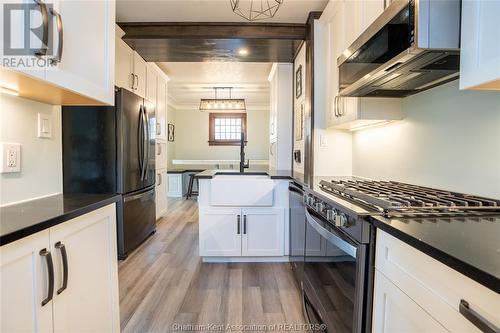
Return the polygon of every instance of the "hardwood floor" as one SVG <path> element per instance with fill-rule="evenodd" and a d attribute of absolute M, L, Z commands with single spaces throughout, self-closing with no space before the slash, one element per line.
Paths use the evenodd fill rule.
<path fill-rule="evenodd" d="M 303 324 L 300 294 L 289 264 L 285 263 L 202 263 L 198 253 L 198 212 L 196 200 L 169 200 L 168 214 L 158 222 L 156 233 L 149 239 L 125 261 L 119 264 L 121 326 L 123 332 L 141 332 L 210 331 L 207 327 L 189 327 L 181 329 L 180 325 L 227 325 L 246 325 Z"/>

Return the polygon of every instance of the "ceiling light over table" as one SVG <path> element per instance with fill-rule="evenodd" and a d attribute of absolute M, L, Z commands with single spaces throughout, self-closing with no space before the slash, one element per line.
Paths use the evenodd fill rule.
<path fill-rule="evenodd" d="M 233 12 L 249 21 L 253 21 L 271 18 L 275 15 L 280 6 L 284 0 L 230 0 L 231 5 Z"/>
<path fill-rule="evenodd" d="M 235 113 L 239 112 L 242 113 L 246 112 L 246 105 L 244 99 L 232 99 L 232 87 L 213 87 L 215 99 L 201 99 L 200 104 L 199 110 L 201 111 L 216 112 L 220 113 L 221 112 Z M 217 91 L 220 90 L 225 90 L 229 89 L 229 98 L 218 98 Z"/>

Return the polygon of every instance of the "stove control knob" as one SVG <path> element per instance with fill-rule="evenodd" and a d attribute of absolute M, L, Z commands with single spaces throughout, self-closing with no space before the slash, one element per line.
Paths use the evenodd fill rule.
<path fill-rule="evenodd" d="M 326 212 L 326 216 L 328 221 L 333 222 L 335 222 L 335 219 L 337 215 L 337 210 L 333 209 L 328 209 Z"/>
<path fill-rule="evenodd" d="M 314 207 L 316 199 L 315 201 L 315 198 L 311 195 L 309 196 L 309 200 L 308 204 L 313 207 Z"/>
<path fill-rule="evenodd" d="M 348 225 L 348 219 L 347 215 L 343 213 L 340 213 L 336 215 L 335 220 L 335 225 L 338 227 L 347 227 Z"/>
<path fill-rule="evenodd" d="M 319 201 L 315 203 L 315 209 L 318 213 L 322 213 L 323 212 L 325 208 L 325 204 L 323 202 Z"/>

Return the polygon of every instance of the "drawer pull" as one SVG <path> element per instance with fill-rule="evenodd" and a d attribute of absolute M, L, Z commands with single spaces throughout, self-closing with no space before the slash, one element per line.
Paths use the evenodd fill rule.
<path fill-rule="evenodd" d="M 459 311 L 462 315 L 479 329 L 483 332 L 488 333 L 496 333 L 500 332 L 500 329 L 486 319 L 478 313 L 470 308 L 469 303 L 463 299 L 460 300 Z"/>

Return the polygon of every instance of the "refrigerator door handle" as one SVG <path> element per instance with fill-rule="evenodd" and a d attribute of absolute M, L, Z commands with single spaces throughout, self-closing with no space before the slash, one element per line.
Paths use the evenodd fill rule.
<path fill-rule="evenodd" d="M 149 116 L 148 116 L 146 107 L 143 107 L 144 123 L 143 121 L 144 126 L 144 130 L 145 136 L 143 139 L 144 148 L 143 151 L 144 158 L 143 165 L 144 173 L 143 180 L 147 179 L 149 168 L 149 149 L 150 151 L 149 144 Z"/>
<path fill-rule="evenodd" d="M 144 136 L 143 132 L 144 128 L 143 123 L 143 108 L 141 104 L 139 111 L 139 118 L 138 135 L 137 139 L 138 151 L 138 157 L 140 176 L 141 182 L 143 179 L 143 162 L 144 160 L 143 155 L 143 151 L 144 147 L 143 146 Z"/>

